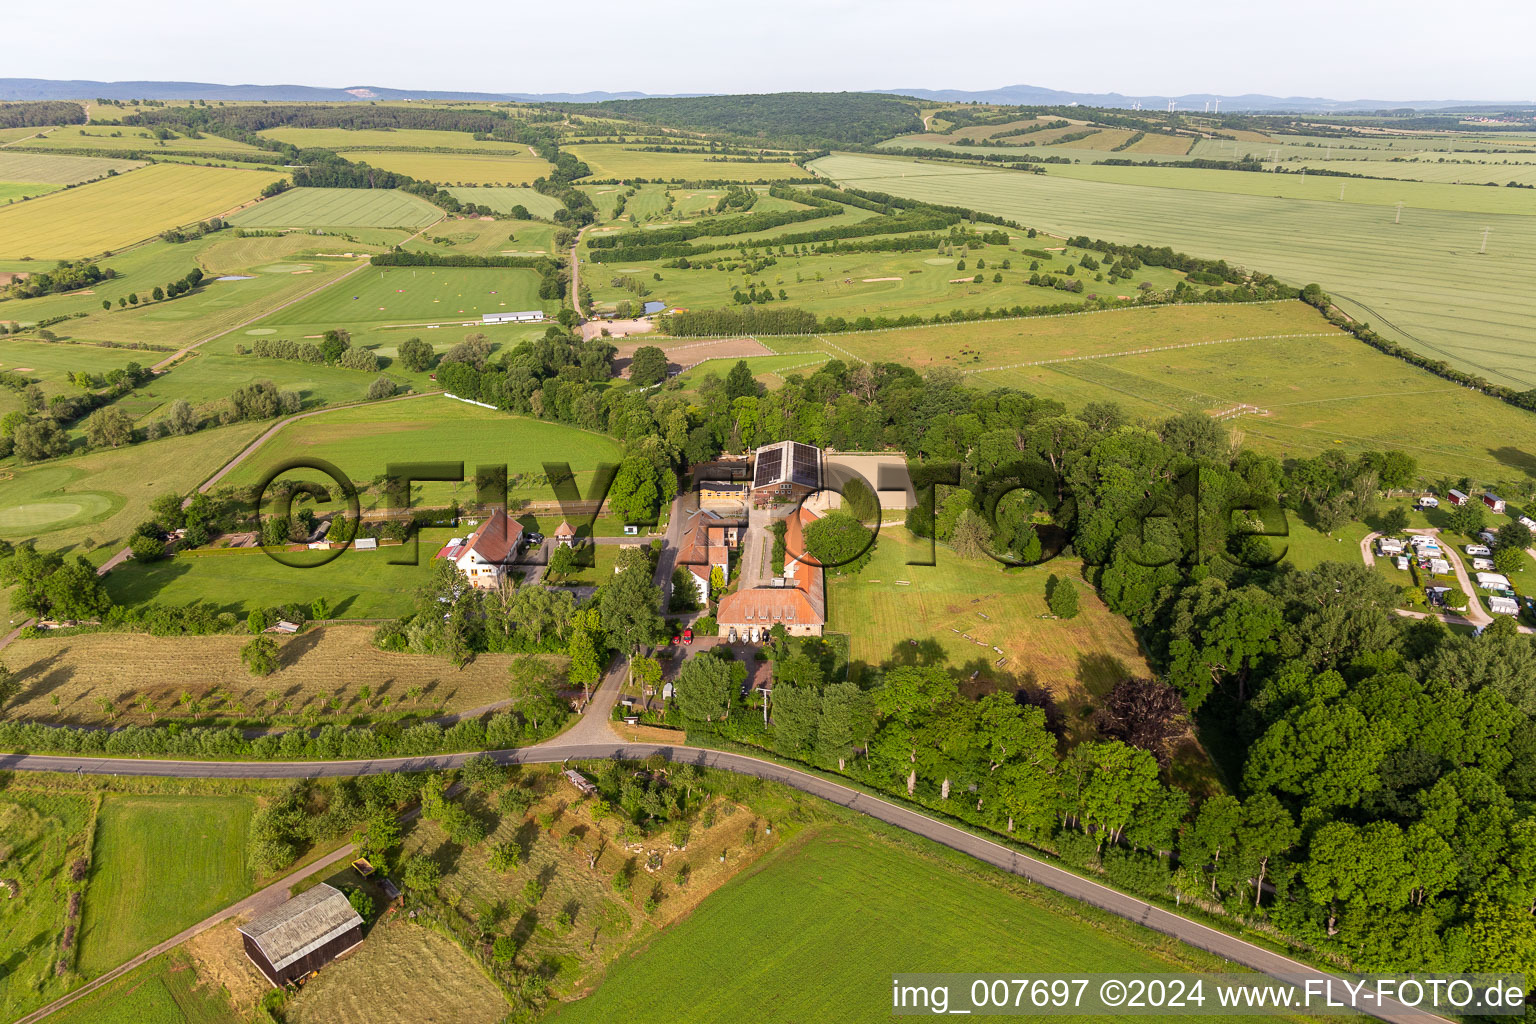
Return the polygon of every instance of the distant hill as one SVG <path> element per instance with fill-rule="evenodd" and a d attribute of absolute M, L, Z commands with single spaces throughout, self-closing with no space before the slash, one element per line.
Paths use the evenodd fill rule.
<path fill-rule="evenodd" d="M 136 81 L 106 82 L 86 80 L 57 80 L 22 78 L 0 78 L 0 101 L 105 99 L 122 100 L 134 99 L 305 102 L 333 102 L 384 100 L 587 102 L 637 98 L 648 94 L 637 92 L 599 92 L 535 94 L 409 90 L 370 86 L 331 88 L 296 85 L 227 85 L 208 83 L 165 81 Z"/>
<path fill-rule="evenodd" d="M 1408 108 L 1424 110 L 1463 109 L 1501 105 L 1493 101 L 1459 101 L 1445 100 L 1411 101 L 1362 99 L 1343 101 L 1318 97 L 1279 97 L 1261 94 L 1226 95 L 1211 93 L 1130 96 L 1118 93 L 1079 93 L 1026 85 L 1013 85 L 990 90 L 972 91 L 905 88 L 871 90 L 880 93 L 946 102 L 972 102 L 1040 106 L 1076 105 L 1130 109 L 1136 106 L 1150 110 L 1166 110 L 1171 99 L 1181 111 L 1203 111 L 1219 103 L 1222 112 L 1308 112 L 1317 113 Z M 1524 106 L 1528 101 L 1513 105 Z"/>

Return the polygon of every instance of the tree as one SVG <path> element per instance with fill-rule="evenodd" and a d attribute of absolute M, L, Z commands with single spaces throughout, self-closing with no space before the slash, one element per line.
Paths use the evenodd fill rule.
<path fill-rule="evenodd" d="M 165 421 L 171 432 L 179 436 L 195 432 L 199 428 L 199 423 L 190 404 L 182 399 L 177 399 L 171 405 Z"/>
<path fill-rule="evenodd" d="M 1496 546 L 1501 549 L 1513 549 L 1520 552 L 1533 545 L 1533 535 L 1531 530 L 1523 524 L 1517 521 L 1511 521 L 1502 525 L 1495 531 L 1496 541 Z"/>
<path fill-rule="evenodd" d="M 390 850 L 399 844 L 401 832 L 398 819 L 390 808 L 380 808 L 372 812 L 363 827 L 354 832 L 353 841 L 358 847 L 359 855 L 372 862 L 378 862 L 387 856 Z"/>
<path fill-rule="evenodd" d="M 265 635 L 256 635 L 241 648 L 241 659 L 251 675 L 260 677 L 270 675 L 278 669 L 278 645 L 274 639 Z"/>
<path fill-rule="evenodd" d="M 991 539 L 991 531 L 983 517 L 969 507 L 960 512 L 955 524 L 952 543 L 956 554 L 966 559 L 977 559 L 985 556 Z"/>
<path fill-rule="evenodd" d="M 761 393 L 761 388 L 747 363 L 743 360 L 739 360 L 728 373 L 725 381 L 726 397 L 733 402 L 739 398 L 756 397 Z"/>
<path fill-rule="evenodd" d="M 1047 603 L 1052 613 L 1064 619 L 1073 619 L 1078 613 L 1079 600 L 1076 587 L 1069 579 L 1053 576 L 1054 584 L 1047 587 Z"/>
<path fill-rule="evenodd" d="M 86 420 L 85 429 L 87 442 L 94 447 L 118 447 L 122 445 L 132 443 L 134 435 L 132 419 L 125 411 L 115 406 L 110 406 L 94 410 Z"/>
<path fill-rule="evenodd" d="M 1199 460 L 1224 460 L 1228 453 L 1230 444 L 1225 427 L 1203 412 L 1191 411 L 1170 418 L 1162 423 L 1157 431 L 1164 444 L 1180 453 Z"/>
<path fill-rule="evenodd" d="M 130 549 L 135 560 L 142 563 L 156 560 L 165 557 L 165 543 L 159 538 L 140 533 L 134 535 L 130 542 Z"/>
<path fill-rule="evenodd" d="M 807 525 L 803 531 L 805 554 L 824 567 L 828 575 L 843 575 L 856 573 L 867 564 L 872 556 L 874 537 L 871 531 L 849 512 L 838 509 L 829 512 Z"/>
<path fill-rule="evenodd" d="M 614 646 L 629 651 L 652 641 L 659 635 L 663 624 L 657 611 L 661 600 L 661 590 L 651 581 L 649 560 L 640 552 L 626 552 L 620 561 L 621 571 L 611 576 L 598 589 L 597 602 L 602 628 Z M 632 558 L 631 564 L 625 566 L 625 555 Z"/>
<path fill-rule="evenodd" d="M 629 369 L 631 383 L 641 387 L 649 387 L 658 383 L 665 379 L 668 371 L 668 360 L 663 350 L 655 346 L 642 346 L 633 353 Z"/>
<path fill-rule="evenodd" d="M 384 375 L 380 375 L 371 384 L 367 392 L 366 396 L 369 401 L 379 401 L 393 396 L 396 391 L 396 385 L 390 378 Z"/>
<path fill-rule="evenodd" d="M 1131 745 L 1152 753 L 1164 768 L 1171 764 L 1171 742 L 1184 731 L 1184 704 L 1177 690 L 1155 679 L 1131 677 L 1115 685 L 1105 697 L 1095 715 L 1095 723 L 1101 734 L 1108 738 L 1122 740 Z"/>
<path fill-rule="evenodd" d="M 608 505 L 613 514 L 628 522 L 635 523 L 655 522 L 661 501 L 661 491 L 659 475 L 653 461 L 639 454 L 626 457 L 621 463 L 608 494 Z"/>
<path fill-rule="evenodd" d="M 697 721 L 714 721 L 728 717 L 732 682 L 731 665 L 724 660 L 705 653 L 688 658 L 680 670 L 675 687 L 675 697 L 678 709 L 684 717 Z"/>
<path fill-rule="evenodd" d="M 1480 501 L 1469 499 L 1461 505 L 1454 507 L 1450 510 L 1448 517 L 1449 528 L 1454 532 L 1469 536 L 1474 536 L 1486 527 L 1485 507 Z"/>
<path fill-rule="evenodd" d="M 374 907 L 372 897 L 363 889 L 356 887 L 350 887 L 347 892 L 347 899 L 353 910 L 366 922 L 372 915 Z"/>
<path fill-rule="evenodd" d="M 407 370 L 418 373 L 425 372 L 431 368 L 435 358 L 435 352 L 432 345 L 418 337 L 411 337 L 398 346 L 398 357 Z"/>
<path fill-rule="evenodd" d="M 1380 525 L 1380 532 L 1384 535 L 1390 537 L 1402 533 L 1408 525 L 1408 516 L 1406 510 L 1401 505 L 1394 505 L 1381 514 L 1379 519 Z"/>
<path fill-rule="evenodd" d="M 425 893 L 434 892 L 441 880 L 442 872 L 436 863 L 428 857 L 419 855 L 408 859 L 405 864 L 403 874 L 403 881 L 406 888 Z"/>
<path fill-rule="evenodd" d="M 69 442 L 66 433 L 51 416 L 38 416 L 29 419 L 15 427 L 12 434 L 16 454 L 26 461 L 38 461 L 63 455 L 69 450 Z"/>
<path fill-rule="evenodd" d="M 546 570 L 546 575 L 556 580 L 563 579 L 573 574 L 578 567 L 578 556 L 574 547 L 562 545 L 556 547 L 550 556 Z"/>

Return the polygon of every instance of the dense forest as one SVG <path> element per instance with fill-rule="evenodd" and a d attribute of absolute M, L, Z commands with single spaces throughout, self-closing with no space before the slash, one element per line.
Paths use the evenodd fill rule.
<path fill-rule="evenodd" d="M 919 131 L 923 128 L 914 103 L 891 96 L 867 93 L 789 93 L 687 97 L 654 97 L 583 104 L 553 104 L 555 108 L 598 117 L 619 118 L 669 127 L 715 131 L 799 148 L 855 143 L 872 145 L 893 136 Z"/>
<path fill-rule="evenodd" d="M 87 118 L 85 110 L 80 104 L 66 101 L 29 101 L 12 103 L 0 103 L 0 128 L 39 127 L 67 124 L 86 124 Z"/>

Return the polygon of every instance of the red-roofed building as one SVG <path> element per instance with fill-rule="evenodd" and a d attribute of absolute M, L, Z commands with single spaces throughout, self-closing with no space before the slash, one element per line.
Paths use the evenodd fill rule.
<path fill-rule="evenodd" d="M 782 624 L 791 636 L 821 636 L 825 628 L 826 610 L 823 568 L 805 550 L 803 530 L 805 526 L 819 518 L 815 512 L 803 506 L 786 518 L 785 547 L 790 556 L 786 558 L 784 575 L 759 586 L 729 594 L 721 599 L 716 616 L 720 636 L 728 637 L 733 631 L 738 638 L 759 642 L 766 637 L 774 625 Z"/>
<path fill-rule="evenodd" d="M 500 585 L 512 563 L 516 560 L 522 535 L 522 524 L 510 519 L 502 509 L 497 509 L 467 538 L 453 538 L 434 557 L 453 561 L 468 579 L 472 586 L 483 589 L 495 589 Z"/>
<path fill-rule="evenodd" d="M 718 566 L 726 583 L 730 581 L 729 551 L 739 545 L 743 527 L 740 522 L 727 520 L 708 508 L 693 512 L 684 530 L 676 564 L 687 571 L 696 589 L 696 596 L 701 606 L 708 602 L 711 571 Z"/>

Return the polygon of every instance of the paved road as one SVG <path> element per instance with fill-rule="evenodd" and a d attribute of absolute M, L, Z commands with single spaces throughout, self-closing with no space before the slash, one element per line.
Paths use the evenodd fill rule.
<path fill-rule="evenodd" d="M 1330 978 L 1326 973 L 891 802 L 805 772 L 744 755 L 683 746 L 584 740 L 585 735 L 607 730 L 607 708 L 616 694 L 620 669 L 611 669 L 582 722 L 565 734 L 533 747 L 485 752 L 500 763 L 523 764 L 616 758 L 635 760 L 656 756 L 779 782 L 924 837 L 972 857 L 1256 971 L 1287 979 Z M 475 753 L 355 761 L 289 762 L 215 762 L 61 757 L 38 755 L 0 755 L 0 770 L 62 771 L 139 776 L 267 778 L 368 775 L 396 771 L 423 771 L 456 768 Z M 1379 1008 L 1370 1015 L 1391 1022 L 1430 1022 L 1444 1019 L 1394 1004 Z"/>

